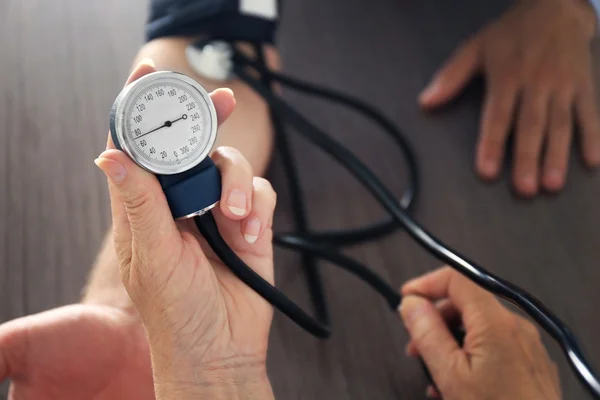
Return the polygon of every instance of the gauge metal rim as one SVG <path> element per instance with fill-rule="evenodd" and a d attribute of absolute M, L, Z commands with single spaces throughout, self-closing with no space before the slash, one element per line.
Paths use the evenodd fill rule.
<path fill-rule="evenodd" d="M 187 219 L 198 216 L 201 216 L 205 214 L 214 208 L 219 204 L 219 200 L 213 204 L 201 210 L 196 211 L 191 213 L 187 215 L 176 218 L 178 221 Z"/>
<path fill-rule="evenodd" d="M 193 168 L 203 161 L 207 157 L 214 146 L 217 136 L 217 114 L 213 103 L 208 93 L 199 83 L 185 75 L 180 73 L 169 71 L 160 71 L 151 73 L 140 78 L 125 88 L 118 97 L 113 108 L 114 112 L 114 126 L 111 126 L 122 150 L 140 166 L 146 170 L 153 173 L 163 175 L 172 175 L 184 172 Z M 174 165 L 167 167 L 153 165 L 132 151 L 125 134 L 125 125 L 124 120 L 125 106 L 129 104 L 129 99 L 143 88 L 161 80 L 178 80 L 190 86 L 190 90 L 195 90 L 206 104 L 209 112 L 209 116 L 211 123 L 208 142 L 205 147 L 192 163 L 180 166 Z"/>

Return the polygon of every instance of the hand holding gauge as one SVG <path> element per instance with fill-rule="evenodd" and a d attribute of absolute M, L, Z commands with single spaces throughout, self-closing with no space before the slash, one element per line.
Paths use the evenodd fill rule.
<path fill-rule="evenodd" d="M 275 194 L 267 180 L 253 176 L 251 166 L 238 150 L 225 147 L 212 150 L 218 124 L 225 121 L 236 104 L 231 91 L 217 90 L 208 95 L 200 85 L 179 74 L 168 72 L 157 72 L 143 75 L 126 87 L 116 100 L 111 116 L 111 135 L 115 145 L 124 151 L 108 150 L 100 155 L 97 164 L 108 175 L 113 219 L 114 242 L 123 284 L 141 317 L 148 337 L 157 399 L 172 397 L 170 389 L 175 388 L 180 399 L 227 398 L 232 383 L 242 375 L 250 387 L 237 387 L 250 396 L 263 399 L 273 398 L 264 365 L 270 324 L 273 311 L 253 290 L 234 278 L 225 264 L 207 250 L 207 242 L 189 220 L 173 221 L 186 213 L 202 214 L 219 201 L 219 205 L 206 215 L 217 221 L 218 227 L 234 252 L 241 255 L 266 281 L 273 283 L 272 234 L 270 224 L 275 204 Z M 228 206 L 229 194 L 235 190 L 243 192 L 247 200 L 243 215 L 235 214 Z M 180 152 L 182 146 L 189 146 L 189 152 Z M 250 227 L 258 227 L 257 232 L 248 232 Z M 170 155 L 163 159 L 160 152 L 166 152 Z"/>

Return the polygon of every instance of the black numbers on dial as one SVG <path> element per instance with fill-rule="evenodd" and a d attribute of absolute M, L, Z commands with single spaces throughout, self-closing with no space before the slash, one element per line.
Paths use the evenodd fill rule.
<path fill-rule="evenodd" d="M 179 164 L 183 162 L 195 152 L 196 147 L 200 141 L 200 136 L 204 128 L 203 123 L 203 116 L 193 95 L 185 90 L 168 85 L 161 88 L 155 87 L 148 91 L 142 93 L 130 116 L 134 120 L 129 131 L 133 133 L 132 138 L 138 143 L 140 150 L 152 159 L 166 163 Z M 153 101 L 158 100 L 166 95 L 170 98 L 177 99 L 180 111 L 175 111 L 172 116 L 166 115 L 164 120 L 156 121 Z M 180 128 L 188 132 L 187 138 L 181 137 L 178 145 L 161 149 L 160 143 L 153 142 L 153 138 L 160 137 L 161 132 L 164 136 L 171 126 L 178 123 L 180 127 L 171 131 L 171 133 L 181 132 Z M 153 130 L 158 130 L 154 127 L 158 127 L 161 131 L 146 138 L 146 134 L 152 134 Z M 183 121 L 178 121 L 187 119 L 192 124 L 188 125 Z M 184 104 L 186 109 L 181 110 Z M 135 124 L 139 124 L 137 129 Z"/>

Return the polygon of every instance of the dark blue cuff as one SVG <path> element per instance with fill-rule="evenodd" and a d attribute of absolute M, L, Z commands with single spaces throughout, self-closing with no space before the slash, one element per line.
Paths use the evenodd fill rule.
<path fill-rule="evenodd" d="M 146 27 L 146 39 L 149 41 L 157 38 L 169 36 L 195 36 L 206 35 L 211 37 L 236 41 L 246 41 L 273 44 L 278 21 L 266 19 L 255 16 L 242 14 L 239 10 L 239 0 L 152 0 L 149 21 Z"/>

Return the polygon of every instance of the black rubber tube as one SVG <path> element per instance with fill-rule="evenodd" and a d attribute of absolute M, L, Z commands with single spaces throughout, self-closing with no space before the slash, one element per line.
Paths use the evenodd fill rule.
<path fill-rule="evenodd" d="M 234 62 L 240 66 L 249 66 L 257 70 L 263 78 L 278 82 L 285 86 L 301 92 L 317 96 L 345 106 L 363 115 L 376 124 L 393 139 L 401 152 L 407 165 L 408 179 L 407 187 L 399 201 L 399 205 L 408 210 L 412 209 L 416 203 L 419 187 L 419 171 L 418 164 L 411 145 L 392 122 L 372 106 L 360 100 L 317 85 L 304 82 L 269 70 L 262 62 L 251 60 L 239 53 L 235 53 Z M 328 244 L 335 246 L 347 246 L 376 239 L 393 232 L 401 227 L 395 219 L 391 216 L 384 220 L 364 227 L 318 232 L 313 232 L 309 235 L 297 234 L 305 239 L 311 239 L 317 243 Z"/>
<path fill-rule="evenodd" d="M 212 213 L 209 212 L 205 214 L 194 218 L 197 227 L 211 248 L 219 258 L 237 277 L 280 311 L 301 327 L 315 336 L 322 338 L 326 338 L 330 336 L 330 329 L 317 321 L 306 313 L 280 291 L 265 280 L 241 260 L 229 246 L 222 237 Z"/>
<path fill-rule="evenodd" d="M 534 320 L 558 342 L 577 376 L 593 396 L 600 399 L 600 382 L 585 358 L 575 337 L 561 320 L 530 294 L 509 282 L 499 278 L 450 248 L 416 222 L 398 203 L 395 197 L 379 179 L 355 155 L 342 145 L 324 133 L 317 127 L 283 101 L 267 90 L 258 82 L 247 74 L 237 63 L 234 69 L 236 75 L 263 97 L 271 107 L 275 110 L 302 135 L 335 159 L 353 175 L 393 217 L 424 249 L 441 261 L 448 264 L 483 288 L 515 304 Z"/>
<path fill-rule="evenodd" d="M 296 164 L 284 126 L 276 113 L 270 110 L 270 115 L 275 135 L 276 147 L 281 157 L 283 168 L 289 187 L 290 196 L 292 205 L 292 211 L 297 232 L 302 235 L 309 235 L 307 211 L 304 201 L 304 195 L 299 184 L 299 176 Z M 330 319 L 321 274 L 318 268 L 317 259 L 309 251 L 301 251 L 301 265 L 304 270 L 308 289 L 313 307 L 315 311 L 315 317 L 320 324 L 329 327 L 330 323 Z M 255 44 L 254 49 L 257 55 L 257 64 L 266 67 L 265 55 L 261 44 Z M 270 76 L 263 74 L 261 80 L 265 87 L 272 91 L 272 80 Z"/>
<path fill-rule="evenodd" d="M 220 233 L 214 217 L 211 212 L 194 218 L 195 223 L 200 232 L 220 260 L 241 280 L 267 301 L 301 327 L 317 337 L 326 338 L 330 336 L 331 332 L 329 328 L 310 316 L 288 298 L 280 291 L 265 280 L 240 259 L 224 240 Z M 383 295 L 392 309 L 396 309 L 400 302 L 400 294 L 376 274 L 356 261 L 342 255 L 308 243 L 304 244 L 290 243 L 283 241 L 276 243 L 282 246 L 292 248 L 298 248 L 303 245 L 303 251 L 308 251 L 320 258 L 331 261 L 333 265 L 339 266 L 358 277 Z"/>

